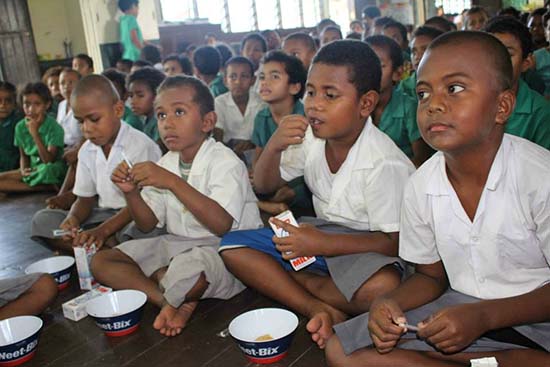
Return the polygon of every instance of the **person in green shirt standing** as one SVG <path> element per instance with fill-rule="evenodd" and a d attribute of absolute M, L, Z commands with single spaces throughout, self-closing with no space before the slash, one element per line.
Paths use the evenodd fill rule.
<path fill-rule="evenodd" d="M 516 94 L 516 102 L 515 107 L 505 126 L 505 132 L 514 135 L 527 139 L 545 148 L 550 150 L 550 103 L 544 97 L 533 90 L 520 78 L 522 72 L 526 71 L 531 65 L 530 57 L 533 49 L 533 42 L 528 28 L 520 22 L 510 17 L 495 17 L 485 26 L 485 31 L 492 34 L 504 44 L 509 52 L 513 68 L 513 89 Z"/>
<path fill-rule="evenodd" d="M 123 52 L 122 59 L 126 59 L 136 61 L 140 59 L 141 50 L 145 45 L 139 25 L 137 21 L 137 18 L 139 10 L 138 0 L 119 0 L 118 3 L 119 8 L 124 14 L 120 19 L 120 42 L 123 48 Z"/>
<path fill-rule="evenodd" d="M 14 144 L 14 136 L 16 124 L 21 118 L 16 105 L 16 89 L 14 85 L 8 82 L 0 81 L 0 172 L 2 172 L 17 169 L 19 162 L 19 150 Z"/>
<path fill-rule="evenodd" d="M 64 130 L 47 112 L 52 100 L 48 87 L 42 83 L 29 83 L 22 90 L 20 99 L 26 116 L 16 124 L 14 142 L 20 151 L 20 169 L 12 170 L 0 174 L 0 196 L 5 197 L 7 193 L 18 192 L 45 191 L 55 190 L 57 185 L 62 184 L 66 171 L 66 167 L 62 157 L 64 144 Z"/>
<path fill-rule="evenodd" d="M 367 37 L 365 41 L 377 55 L 380 61 L 382 73 L 380 91 L 378 104 L 371 115 L 374 125 L 391 138 L 398 147 L 409 157 L 417 168 L 432 155 L 433 151 L 421 137 L 416 120 L 417 101 L 407 95 L 401 90 L 394 88 L 394 84 L 400 80 L 403 66 L 402 50 L 396 42 L 387 36 L 378 35 Z"/>

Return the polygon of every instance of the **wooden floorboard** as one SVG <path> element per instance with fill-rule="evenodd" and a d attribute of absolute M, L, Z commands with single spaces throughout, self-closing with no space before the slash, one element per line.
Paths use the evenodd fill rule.
<path fill-rule="evenodd" d="M 82 293 L 77 284 L 74 271 L 70 287 L 59 294 L 54 304 L 42 316 L 44 324 L 36 357 L 24 365 L 30 367 L 96 367 L 127 366 L 146 367 L 156 366 L 175 367 L 219 367 L 223 366 L 248 367 L 256 365 L 247 361 L 243 354 L 230 337 L 222 338 L 216 334 L 226 328 L 232 319 L 243 312 L 262 307 L 281 307 L 274 302 L 251 290 L 247 290 L 228 301 L 210 300 L 202 301 L 182 334 L 173 338 L 163 337 L 151 326 L 159 310 L 150 304 L 146 305 L 140 327 L 136 333 L 120 338 L 107 338 L 89 317 L 75 323 L 63 317 L 61 304 Z M 27 265 L 39 259 L 54 256 L 53 252 L 29 238 L 31 218 L 36 211 L 44 207 L 44 200 L 50 195 L 44 194 L 10 196 L 0 203 L 1 218 L 0 223 L 0 278 L 21 274 Z M 306 320 L 300 316 L 300 323 L 288 354 L 283 360 L 270 366 L 285 367 L 325 366 L 324 355 L 311 341 L 305 326 Z"/>

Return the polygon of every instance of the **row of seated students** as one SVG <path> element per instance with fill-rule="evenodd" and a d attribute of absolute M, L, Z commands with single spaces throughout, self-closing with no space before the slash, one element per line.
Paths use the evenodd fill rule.
<path fill-rule="evenodd" d="M 508 17 L 491 19 L 482 31 L 437 32 L 421 26 L 412 38 L 415 94 L 407 97 L 401 77 L 403 50 L 389 37 L 374 35 L 363 40 L 333 40 L 316 51 L 309 35 L 295 34 L 284 39 L 282 49 L 255 59 L 238 57 L 228 59 L 222 79 L 229 91 L 214 98 L 211 88 L 221 64 L 206 70 L 199 60 L 214 48 L 198 48 L 193 55 L 195 77 L 180 75 L 166 77 L 150 66 L 132 72 L 120 86 L 112 76 L 90 75 L 76 81 L 66 100 L 82 134 L 75 165 L 74 200 L 68 208 L 45 208 L 32 218 L 31 238 L 61 251 L 94 243 L 101 249 L 92 260 L 92 272 L 99 282 L 117 289 L 140 289 L 160 310 L 152 326 L 168 337 L 181 333 L 201 298 L 229 299 L 249 286 L 309 318 L 307 329 L 333 366 L 384 365 L 452 366 L 467 365 L 472 358 L 494 355 L 502 365 L 546 366 L 550 361 L 550 272 L 549 149 L 550 109 L 547 101 L 520 81 L 522 66 L 531 48 L 528 28 L 514 19 Z M 52 95 L 43 83 L 31 83 L 21 90 L 20 99 L 26 117 L 15 125 L 15 142 L 20 152 L 20 169 L 0 174 L 0 192 L 52 189 L 63 181 L 66 167 L 63 158 L 65 128 L 48 115 Z M 38 274 L 0 281 L 0 319 L 20 313 L 40 313 L 56 295 L 49 278 Z M 278 196 L 286 206 L 309 190 L 316 217 L 301 217 L 296 228 L 271 217 L 270 221 L 290 232 L 287 238 L 276 238 L 260 219 L 257 197 L 273 202 Z M 131 110 L 153 129 L 141 132 L 125 121 L 124 86 L 129 90 Z M 15 110 L 15 91 L 5 82 L 0 89 L 4 120 Z M 303 271 L 293 272 L 287 261 L 293 257 L 314 255 L 318 260 Z M 233 135 L 234 120 L 221 116 L 240 116 L 251 136 Z M 252 121 L 246 113 L 251 103 L 260 106 Z M 60 239 L 51 235 L 59 227 L 72 233 Z M 417 325 L 418 333 L 410 332 L 404 324 Z M 276 212 L 287 207 L 266 207 Z"/>

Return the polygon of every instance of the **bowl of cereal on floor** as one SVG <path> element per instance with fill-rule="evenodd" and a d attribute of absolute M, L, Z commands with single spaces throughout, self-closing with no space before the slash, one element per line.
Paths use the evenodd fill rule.
<path fill-rule="evenodd" d="M 142 314 L 142 311 L 147 300 L 146 294 L 137 290 L 121 290 L 105 294 L 97 298 L 93 299 L 86 304 L 86 313 L 93 318 L 97 326 L 103 330 L 106 336 L 113 337 L 118 337 L 127 335 L 132 333 L 138 329 Z"/>
<path fill-rule="evenodd" d="M 9 366 L 16 366 L 30 360 L 34 357 L 38 343 L 39 333 L 43 325 L 43 321 L 39 318 L 35 316 L 18 316 L 0 321 L 0 367 Z"/>
<path fill-rule="evenodd" d="M 229 333 L 236 342 L 241 350 L 250 361 L 254 363 L 265 364 L 274 363 L 285 357 L 294 335 L 294 333 L 298 325 L 298 317 L 293 313 L 287 310 L 276 308 L 264 308 L 246 312 L 238 316 L 232 320 L 229 326 Z"/>
<path fill-rule="evenodd" d="M 25 274 L 38 273 L 47 273 L 53 276 L 58 286 L 58 290 L 62 290 L 68 287 L 73 266 L 75 262 L 74 258 L 70 256 L 56 256 L 40 260 L 29 265 L 25 270 Z"/>

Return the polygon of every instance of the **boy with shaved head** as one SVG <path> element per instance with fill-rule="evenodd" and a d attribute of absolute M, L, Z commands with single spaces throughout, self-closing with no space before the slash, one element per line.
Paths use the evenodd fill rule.
<path fill-rule="evenodd" d="M 144 134 L 128 125 L 120 123 L 124 110 L 124 105 L 112 83 L 105 76 L 91 75 L 82 79 L 73 90 L 70 101 L 75 117 L 80 124 L 84 136 L 87 140 L 79 150 L 75 185 L 73 191 L 77 198 L 69 211 L 57 209 L 45 209 L 36 213 L 32 221 L 32 239 L 43 240 L 50 246 L 69 251 L 75 246 L 95 244 L 99 248 L 105 243 L 111 246 L 115 244 L 114 234 L 130 222 L 130 217 L 126 210 L 120 210 L 127 206 L 123 195 L 110 179 L 111 172 L 124 158 L 134 163 L 145 161 L 156 161 L 162 156 L 157 144 Z M 70 231 L 69 235 L 59 238 L 53 237 L 53 230 L 59 228 Z M 81 227 L 88 230 L 79 232 Z"/>

